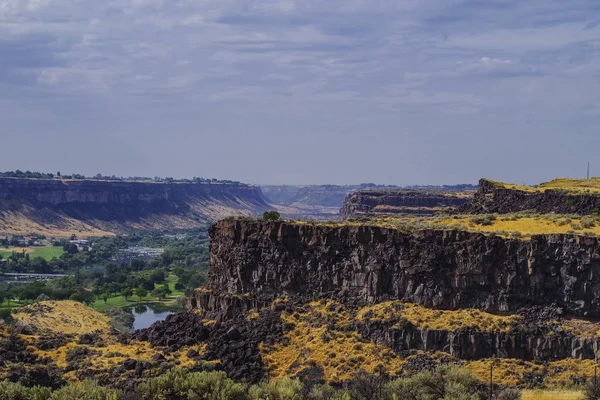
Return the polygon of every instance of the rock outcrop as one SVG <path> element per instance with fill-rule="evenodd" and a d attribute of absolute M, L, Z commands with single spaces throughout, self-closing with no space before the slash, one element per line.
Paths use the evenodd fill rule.
<path fill-rule="evenodd" d="M 19 233 L 19 225 L 27 233 L 53 231 L 69 233 L 96 229 L 111 232 L 127 232 L 140 229 L 162 229 L 193 228 L 209 221 L 232 215 L 253 215 L 270 208 L 258 187 L 243 184 L 227 183 L 183 183 L 77 180 L 0 178 L 0 231 Z"/>
<path fill-rule="evenodd" d="M 439 352 L 444 352 L 463 360 L 475 360 L 495 357 L 517 359 L 529 361 L 543 361 L 558 360 L 567 358 L 582 359 L 595 359 L 600 356 L 600 338 L 582 338 L 566 332 L 548 331 L 534 325 L 532 327 L 522 326 L 507 332 L 479 332 L 467 329 L 457 331 L 420 329 L 410 325 L 402 327 L 395 327 L 385 324 L 376 322 L 356 327 L 360 333 L 374 343 L 388 347 L 399 353 L 419 350 L 432 353 Z"/>
<path fill-rule="evenodd" d="M 460 207 L 459 211 L 463 213 L 475 214 L 482 213 L 510 213 L 528 210 L 540 213 L 577 214 L 585 215 L 598 212 L 600 208 L 600 195 L 594 192 L 578 191 L 571 191 L 563 189 L 543 188 L 525 190 L 517 186 L 513 187 L 486 179 L 482 179 L 472 201 Z"/>
<path fill-rule="evenodd" d="M 279 349 L 303 331 L 288 316 L 311 315 L 306 325 L 318 333 L 325 327 L 330 341 L 350 330 L 374 345 L 391 349 L 402 357 L 421 352 L 429 353 L 442 352 L 461 360 L 480 360 L 495 357 L 528 361 L 559 362 L 565 359 L 600 360 L 600 326 L 592 320 L 600 315 L 600 244 L 596 238 L 561 235 L 533 236 L 530 242 L 462 231 L 427 230 L 410 233 L 375 226 L 339 225 L 255 221 L 248 219 L 226 219 L 211 227 L 211 269 L 207 288 L 197 290 L 188 301 L 188 310 L 199 310 L 201 317 L 214 323 L 209 338 L 210 358 L 227 357 L 227 371 L 240 376 L 250 373 L 245 364 L 231 360 L 230 353 L 247 358 L 253 370 L 265 361 L 256 354 L 271 358 L 273 349 Z M 445 312 L 424 309 L 411 317 L 404 302 L 419 304 L 428 308 L 454 310 L 472 308 L 512 315 L 495 316 L 499 322 L 464 322 L 467 311 Z M 276 347 L 261 347 L 255 337 L 268 338 Z M 573 319 L 565 315 L 586 315 L 586 319 Z M 319 310 L 314 304 L 327 304 Z"/>
<path fill-rule="evenodd" d="M 282 294 L 325 297 L 340 296 L 371 303 L 392 299 L 404 300 L 429 307 L 446 309 L 477 308 L 493 312 L 510 312 L 530 305 L 557 303 L 569 313 L 577 315 L 600 316 L 600 246 L 597 238 L 562 235 L 538 235 L 527 241 L 469 232 L 429 230 L 411 233 L 371 226 L 330 226 L 229 219 L 219 222 L 211 228 L 210 275 L 210 289 L 218 292 L 250 296 L 264 300 Z"/>
<path fill-rule="evenodd" d="M 354 193 L 347 196 L 340 211 L 341 219 L 351 219 L 361 217 L 385 216 L 406 214 L 417 215 L 429 215 L 466 204 L 471 198 L 471 192 L 452 192 L 436 191 L 414 190 L 395 190 L 373 191 L 369 190 Z"/>

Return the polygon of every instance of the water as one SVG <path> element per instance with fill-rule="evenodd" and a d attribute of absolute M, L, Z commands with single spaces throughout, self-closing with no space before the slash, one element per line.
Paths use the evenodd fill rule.
<path fill-rule="evenodd" d="M 135 318 L 133 326 L 133 330 L 144 329 L 150 327 L 153 323 L 164 320 L 169 315 L 173 312 L 166 311 L 162 311 L 158 312 L 154 310 L 148 305 L 139 305 L 132 308 L 131 310 Z"/>

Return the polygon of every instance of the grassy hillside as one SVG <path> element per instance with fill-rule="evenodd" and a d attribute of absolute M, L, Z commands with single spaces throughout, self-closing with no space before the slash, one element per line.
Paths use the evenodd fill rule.
<path fill-rule="evenodd" d="M 497 181 L 486 180 L 500 187 L 528 192 L 538 192 L 550 189 L 557 190 L 562 190 L 575 193 L 595 193 L 600 194 L 600 177 L 595 177 L 588 179 L 558 178 L 551 181 L 542 183 L 537 186 L 532 186 L 506 183 Z"/>
<path fill-rule="evenodd" d="M 45 301 L 22 308 L 12 316 L 23 325 L 30 326 L 40 330 L 56 333 L 73 334 L 84 334 L 99 331 L 107 332 L 109 328 L 109 318 L 106 316 L 78 302 L 72 301 Z"/>

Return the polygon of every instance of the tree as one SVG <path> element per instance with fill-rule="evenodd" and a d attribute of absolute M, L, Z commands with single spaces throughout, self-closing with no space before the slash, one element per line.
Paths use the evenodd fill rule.
<path fill-rule="evenodd" d="M 125 297 L 126 301 L 128 301 L 129 297 L 133 296 L 134 294 L 133 290 L 130 288 L 126 288 L 122 290 L 121 293 L 122 296 Z"/>
<path fill-rule="evenodd" d="M 165 290 L 166 295 L 171 295 L 172 293 L 172 291 L 167 283 L 166 282 L 163 286 L 164 292 Z"/>
<path fill-rule="evenodd" d="M 107 301 L 109 297 L 109 294 L 110 293 L 106 292 L 102 294 L 104 295 L 102 296 L 104 303 L 107 303 Z"/>
<path fill-rule="evenodd" d="M 134 294 L 139 297 L 140 301 L 141 299 L 141 298 L 146 296 L 148 295 L 148 291 L 142 286 L 140 285 L 135 289 L 135 293 Z"/>
<path fill-rule="evenodd" d="M 95 298 L 91 292 L 88 292 L 84 290 L 81 289 L 77 292 L 72 294 L 69 298 L 71 300 L 77 301 L 85 304 L 89 306 L 89 305 L 93 304 Z"/>
<path fill-rule="evenodd" d="M 265 211 L 263 214 L 263 220 L 268 221 L 277 221 L 281 219 L 280 214 L 279 212 L 272 210 L 270 211 Z"/>
<path fill-rule="evenodd" d="M 162 288 L 158 288 L 152 291 L 152 295 L 160 300 L 161 300 L 167 297 L 167 295 L 166 291 L 164 287 L 160 287 Z"/>
<path fill-rule="evenodd" d="M 50 297 L 44 293 L 42 293 L 36 298 L 36 302 L 41 302 L 50 300 Z"/>

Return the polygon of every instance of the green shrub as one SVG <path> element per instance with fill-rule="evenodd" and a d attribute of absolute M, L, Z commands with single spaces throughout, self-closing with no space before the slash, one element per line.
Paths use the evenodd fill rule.
<path fill-rule="evenodd" d="M 509 389 L 502 390 L 498 395 L 497 400 L 520 400 L 522 396 L 522 394 L 520 390 L 512 388 L 507 388 Z"/>
<path fill-rule="evenodd" d="M 586 400 L 600 400 L 600 384 L 596 382 L 589 382 L 585 387 L 583 393 L 583 399 Z"/>
<path fill-rule="evenodd" d="M 420 388 L 420 394 L 419 398 L 430 400 L 444 399 L 445 400 L 479 400 L 479 382 L 472 372 L 466 369 L 456 366 L 444 365 L 439 367 L 433 372 L 422 372 L 414 376 L 415 385 Z"/>
<path fill-rule="evenodd" d="M 351 400 L 350 395 L 347 391 L 343 390 L 338 390 L 328 385 L 315 385 L 311 390 L 308 396 L 308 400 Z"/>
<path fill-rule="evenodd" d="M 480 216 L 476 216 L 470 219 L 470 222 L 475 225 L 489 226 L 493 224 L 497 217 L 496 215 L 482 215 Z"/>
<path fill-rule="evenodd" d="M 69 385 L 54 392 L 50 398 L 50 400 L 122 400 L 122 395 L 121 391 L 100 386 L 96 382 L 87 380 L 77 385 Z"/>
<path fill-rule="evenodd" d="M 565 226 L 569 224 L 571 224 L 572 220 L 569 218 L 564 218 L 566 219 L 562 219 L 558 220 L 557 224 L 560 226 Z"/>
<path fill-rule="evenodd" d="M 7 381 L 0 381 L 0 400 L 49 400 L 52 393 L 50 388 L 37 387 L 29 388 L 24 386 L 19 383 L 14 383 Z"/>
<path fill-rule="evenodd" d="M 137 391 L 140 400 L 154 400 L 158 399 L 181 400 L 248 400 L 247 389 L 245 385 L 234 382 L 228 378 L 225 372 L 195 372 L 191 373 L 183 369 L 174 369 L 156 378 L 152 378 L 138 386 Z"/>
<path fill-rule="evenodd" d="M 259 385 L 252 386 L 249 391 L 249 398 L 252 400 L 301 400 L 303 396 L 303 384 L 298 380 L 287 377 L 281 380 L 272 382 L 264 382 Z"/>
<path fill-rule="evenodd" d="M 277 221 L 281 219 L 280 213 L 276 211 L 272 210 L 270 211 L 264 211 L 262 219 L 265 221 Z"/>
<path fill-rule="evenodd" d="M 597 221 L 595 217 L 586 216 L 581 219 L 580 223 L 583 228 L 587 228 L 587 229 L 595 227 Z"/>

